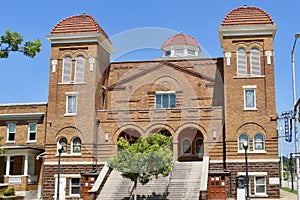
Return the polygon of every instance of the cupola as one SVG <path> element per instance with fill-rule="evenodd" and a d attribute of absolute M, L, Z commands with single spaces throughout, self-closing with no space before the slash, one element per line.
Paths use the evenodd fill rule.
<path fill-rule="evenodd" d="M 166 58 L 172 58 L 193 57 L 197 57 L 199 56 L 201 51 L 200 46 L 196 40 L 192 37 L 186 34 L 180 33 L 179 33 L 167 39 L 163 44 L 161 48 L 163 52 L 163 57 Z"/>

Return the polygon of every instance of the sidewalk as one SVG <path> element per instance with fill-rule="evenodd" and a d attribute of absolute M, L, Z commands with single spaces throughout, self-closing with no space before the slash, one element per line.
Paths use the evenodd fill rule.
<path fill-rule="evenodd" d="M 297 195 L 290 192 L 284 191 L 285 190 L 280 190 L 280 200 L 297 200 Z"/>

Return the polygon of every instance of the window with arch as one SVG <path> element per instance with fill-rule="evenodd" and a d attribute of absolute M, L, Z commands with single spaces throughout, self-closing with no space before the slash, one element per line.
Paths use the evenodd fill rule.
<path fill-rule="evenodd" d="M 196 148 L 195 150 L 196 154 L 203 154 L 204 152 L 203 139 L 202 138 L 198 138 L 196 141 L 195 149 Z"/>
<path fill-rule="evenodd" d="M 237 50 L 237 76 L 243 76 L 247 75 L 247 54 L 245 48 L 242 48 L 242 47 Z"/>
<path fill-rule="evenodd" d="M 59 139 L 58 144 L 60 144 L 62 147 L 62 153 L 67 153 L 67 139 L 64 137 L 63 137 Z M 58 148 L 58 146 L 56 147 Z M 58 151 L 58 149 L 56 150 Z"/>
<path fill-rule="evenodd" d="M 72 141 L 71 146 L 72 144 L 72 153 L 81 153 L 81 139 L 79 137 L 75 137 Z"/>
<path fill-rule="evenodd" d="M 259 133 L 255 135 L 254 138 L 254 150 L 265 150 L 265 146 L 264 137 L 262 134 Z"/>
<path fill-rule="evenodd" d="M 84 70 L 85 60 L 84 56 L 80 55 L 76 57 L 75 70 L 75 81 L 76 83 L 80 83 L 84 82 Z"/>
<path fill-rule="evenodd" d="M 190 140 L 186 138 L 186 139 L 183 140 L 182 145 L 182 153 L 185 154 L 191 154 L 191 141 Z"/>
<path fill-rule="evenodd" d="M 243 134 L 240 135 L 238 139 L 238 141 L 239 149 L 237 149 L 241 151 L 244 150 L 243 143 L 244 145 L 244 141 L 247 141 L 248 145 L 249 143 L 249 139 L 248 135 L 247 135 L 243 133 Z M 249 149 L 249 144 L 248 146 L 248 151 Z"/>
<path fill-rule="evenodd" d="M 251 75 L 261 75 L 261 71 L 260 56 L 260 52 L 259 48 L 255 47 L 250 50 L 250 65 Z"/>
<path fill-rule="evenodd" d="M 71 56 L 65 56 L 63 59 L 63 65 L 62 80 L 63 83 L 67 83 L 71 82 L 72 74 L 72 60 Z"/>

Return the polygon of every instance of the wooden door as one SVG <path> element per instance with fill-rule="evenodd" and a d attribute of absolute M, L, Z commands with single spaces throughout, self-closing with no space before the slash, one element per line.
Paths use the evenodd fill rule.
<path fill-rule="evenodd" d="M 209 175 L 208 180 L 208 199 L 211 200 L 219 200 L 226 199 L 227 194 L 226 193 L 226 176 L 224 175 Z"/>
<path fill-rule="evenodd" d="M 87 200 L 89 196 L 88 191 L 91 190 L 94 185 L 96 180 L 96 176 L 84 176 L 83 181 L 83 199 L 86 200 Z"/>

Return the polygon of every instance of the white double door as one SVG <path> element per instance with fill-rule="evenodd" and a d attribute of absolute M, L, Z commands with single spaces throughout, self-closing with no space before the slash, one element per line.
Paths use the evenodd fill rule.
<path fill-rule="evenodd" d="M 58 179 L 56 176 L 55 183 L 55 194 L 54 199 L 57 200 L 65 200 L 66 198 L 65 199 L 66 195 L 66 178 L 64 177 L 60 177 L 59 190 L 59 199 L 57 199 L 57 191 L 58 193 L 57 187 L 57 183 Z"/>

